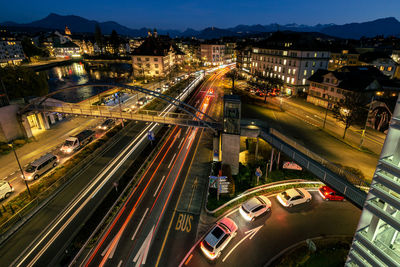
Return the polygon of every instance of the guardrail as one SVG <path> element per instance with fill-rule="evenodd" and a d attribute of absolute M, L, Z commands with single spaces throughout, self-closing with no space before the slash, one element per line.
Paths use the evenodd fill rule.
<path fill-rule="evenodd" d="M 360 208 L 362 208 L 367 195 L 367 193 L 358 188 L 361 187 L 369 187 L 369 184 L 356 176 L 344 170 L 332 163 L 316 154 L 275 130 L 270 128 L 269 133 L 260 130 L 260 137 L 266 141 L 271 145 L 278 149 L 294 160 L 297 163 L 302 166 L 315 175 L 320 178 L 320 180 L 327 184 L 337 191 L 344 195 Z"/>

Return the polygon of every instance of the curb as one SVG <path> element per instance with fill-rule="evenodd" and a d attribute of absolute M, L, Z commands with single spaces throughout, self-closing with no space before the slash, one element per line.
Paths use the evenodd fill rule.
<path fill-rule="evenodd" d="M 302 182 L 298 182 L 298 180 L 289 180 L 282 183 L 277 182 L 279 183 L 267 184 L 262 186 L 256 189 L 246 193 L 246 191 L 240 195 L 234 198 L 217 208 L 211 211 L 206 208 L 208 207 L 204 207 L 206 212 L 211 215 L 215 214 L 218 211 L 232 203 L 244 197 L 266 189 L 282 186 L 288 185 L 307 184 L 320 184 L 322 185 L 324 183 L 317 181 L 307 181 L 303 180 Z"/>

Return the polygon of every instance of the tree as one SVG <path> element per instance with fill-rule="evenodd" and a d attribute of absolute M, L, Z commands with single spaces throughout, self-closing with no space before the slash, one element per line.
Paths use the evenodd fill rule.
<path fill-rule="evenodd" d="M 237 81 L 238 77 L 238 73 L 236 69 L 233 69 L 227 73 L 226 76 L 227 78 L 231 79 L 232 83 L 232 92 L 234 89 L 234 84 L 236 79 Z"/>
<path fill-rule="evenodd" d="M 95 37 L 95 41 L 100 50 L 100 54 L 102 54 L 103 50 L 103 38 L 99 24 L 96 24 L 95 29 L 95 34 L 94 32 Z"/>
<path fill-rule="evenodd" d="M 358 121 L 360 121 L 364 118 L 365 110 L 364 106 L 366 103 L 366 99 L 364 95 L 360 93 L 356 92 L 344 92 L 344 99 L 336 104 L 333 109 L 333 114 L 334 118 L 341 122 L 343 122 L 345 126 L 344 132 L 342 137 L 344 140 L 348 128 L 353 125 Z"/>
<path fill-rule="evenodd" d="M 37 56 L 42 57 L 46 57 L 49 55 L 47 50 L 40 48 L 33 44 L 32 40 L 30 38 L 26 37 L 22 39 L 21 44 L 24 52 L 29 61 L 30 61 L 31 57 Z"/>
<path fill-rule="evenodd" d="M 7 66 L 9 67 L 0 68 L 0 76 L 8 95 L 10 99 L 15 99 L 27 97 L 32 96 L 42 96 L 48 94 L 48 87 L 47 78 L 45 73 L 41 72 L 37 74 L 31 69 L 26 67 L 12 66 Z"/>
<path fill-rule="evenodd" d="M 116 31 L 114 30 L 113 29 L 110 37 L 110 41 L 113 48 L 114 54 L 117 54 L 119 50 L 120 42 L 119 37 Z"/>

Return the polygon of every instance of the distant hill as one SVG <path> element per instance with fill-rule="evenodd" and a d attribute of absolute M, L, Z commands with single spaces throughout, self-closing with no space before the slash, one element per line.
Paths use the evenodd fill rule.
<path fill-rule="evenodd" d="M 203 39 L 210 39 L 224 37 L 244 36 L 279 31 L 313 32 L 317 32 L 336 37 L 358 39 L 363 36 L 368 37 L 373 37 L 377 35 L 395 35 L 400 36 L 400 23 L 395 17 L 389 17 L 361 23 L 351 23 L 342 25 L 328 24 L 318 24 L 314 26 L 293 23 L 282 25 L 274 23 L 266 25 L 257 24 L 255 25 L 240 25 L 225 29 L 209 27 L 199 31 L 189 28 L 182 32 L 182 31 L 172 29 L 166 30 L 158 30 L 160 34 L 168 34 L 172 37 L 195 37 Z M 22 29 L 31 32 L 41 29 L 56 30 L 64 30 L 65 26 L 69 27 L 73 33 L 94 33 L 95 25 L 99 24 L 104 34 L 111 34 L 112 30 L 116 30 L 118 34 L 134 37 L 142 37 L 147 35 L 149 28 L 131 29 L 113 21 L 99 22 L 72 15 L 64 16 L 52 13 L 45 18 L 29 23 L 21 24 L 9 21 L 0 23 L 0 25 L 7 26 L 12 30 Z"/>

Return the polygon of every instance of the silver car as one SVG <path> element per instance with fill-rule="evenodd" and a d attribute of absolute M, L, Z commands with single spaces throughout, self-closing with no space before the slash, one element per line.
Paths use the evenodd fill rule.
<path fill-rule="evenodd" d="M 236 236 L 238 228 L 234 221 L 226 217 L 217 223 L 200 243 L 200 247 L 205 256 L 211 260 L 214 260 L 220 256 L 222 251 L 228 244 L 231 240 L 233 238 Z"/>
<path fill-rule="evenodd" d="M 284 206 L 287 207 L 291 207 L 295 205 L 301 204 L 306 202 L 310 202 L 312 198 L 311 194 L 306 190 L 303 188 L 296 188 L 294 189 L 289 189 L 285 191 L 278 194 L 277 197 L 278 201 Z"/>
<path fill-rule="evenodd" d="M 258 217 L 265 213 L 270 211 L 271 209 L 271 201 L 265 196 L 257 196 L 250 199 L 244 203 L 242 205 L 239 209 L 239 211 L 243 218 L 248 221 L 254 221 L 256 217 Z"/>

